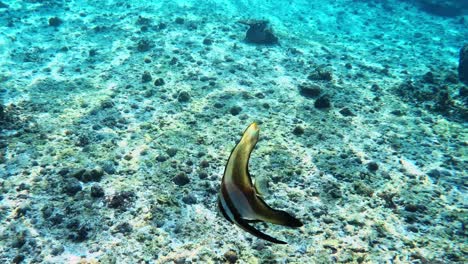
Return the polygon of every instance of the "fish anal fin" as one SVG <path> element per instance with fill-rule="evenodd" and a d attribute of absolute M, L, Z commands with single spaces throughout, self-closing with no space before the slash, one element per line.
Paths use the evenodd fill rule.
<path fill-rule="evenodd" d="M 286 242 L 279 240 L 268 235 L 256 229 L 248 224 L 246 220 L 242 219 L 238 219 L 237 222 L 238 226 L 242 228 L 244 230 L 257 237 L 270 242 L 278 244 L 287 244 Z M 249 220 L 252 221 L 259 221 L 257 220 Z"/>

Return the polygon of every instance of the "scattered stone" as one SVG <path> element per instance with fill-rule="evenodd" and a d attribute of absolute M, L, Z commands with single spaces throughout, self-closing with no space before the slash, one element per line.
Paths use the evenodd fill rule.
<path fill-rule="evenodd" d="M 108 207 L 116 209 L 121 209 L 128 205 L 134 199 L 135 195 L 133 192 L 129 191 L 124 191 L 116 193 L 112 196 L 110 196 L 107 200 Z"/>
<path fill-rule="evenodd" d="M 310 84 L 305 83 L 298 85 L 299 91 L 299 93 L 303 96 L 307 98 L 313 98 L 319 96 L 321 92 L 321 90 L 320 86 L 314 84 Z"/>
<path fill-rule="evenodd" d="M 459 62 L 458 71 L 459 80 L 466 85 L 468 85 L 468 44 L 465 44 L 460 50 L 459 58 Z"/>
<path fill-rule="evenodd" d="M 236 252 L 232 250 L 227 251 L 224 255 L 224 258 L 230 263 L 232 264 L 237 262 L 238 258 L 238 256 Z"/>
<path fill-rule="evenodd" d="M 178 17 L 175 19 L 175 23 L 178 24 L 184 24 L 185 21 L 184 18 Z"/>
<path fill-rule="evenodd" d="M 190 181 L 189 177 L 183 172 L 181 172 L 172 179 L 175 184 L 179 186 L 182 186 L 188 184 Z"/>
<path fill-rule="evenodd" d="M 25 256 L 21 254 L 18 254 L 20 255 L 16 255 L 12 260 L 12 263 L 17 264 L 22 263 L 25 258 Z"/>
<path fill-rule="evenodd" d="M 342 115 L 347 117 L 351 116 L 355 116 L 355 115 L 349 108 L 345 107 L 343 108 L 338 112 Z"/>
<path fill-rule="evenodd" d="M 209 38 L 205 38 L 203 41 L 203 44 L 206 45 L 212 45 L 213 44 L 213 40 Z"/>
<path fill-rule="evenodd" d="M 358 194 L 364 196 L 372 197 L 374 192 L 372 188 L 363 183 L 364 182 L 358 181 L 360 182 L 354 182 L 353 185 L 354 191 Z"/>
<path fill-rule="evenodd" d="M 133 230 L 132 226 L 127 222 L 124 222 L 119 224 L 113 229 L 114 233 L 118 233 L 127 234 L 132 232 Z"/>
<path fill-rule="evenodd" d="M 165 155 L 158 155 L 156 158 L 157 161 L 159 162 L 163 162 L 167 160 L 169 158 Z"/>
<path fill-rule="evenodd" d="M 64 181 L 63 191 L 67 194 L 71 196 L 73 196 L 78 192 L 82 190 L 82 187 L 80 182 L 75 178 L 69 178 L 65 180 Z"/>
<path fill-rule="evenodd" d="M 331 71 L 328 71 L 320 68 L 316 68 L 315 71 L 310 74 L 309 74 L 307 78 L 310 80 L 317 81 L 330 81 L 333 79 Z"/>
<path fill-rule="evenodd" d="M 140 40 L 137 44 L 137 50 L 140 52 L 144 52 L 149 51 L 152 47 L 152 45 L 150 41 L 145 39 Z"/>
<path fill-rule="evenodd" d="M 65 249 L 63 245 L 59 244 L 59 245 L 53 247 L 51 251 L 51 253 L 54 257 L 55 256 L 59 255 L 63 253 Z"/>
<path fill-rule="evenodd" d="M 240 20 L 239 23 L 250 26 L 248 30 L 247 29 L 245 40 L 250 43 L 261 44 L 265 44 L 270 45 L 278 43 L 278 38 L 274 34 L 272 29 L 268 21 L 264 20 Z"/>
<path fill-rule="evenodd" d="M 367 166 L 368 170 L 373 172 L 378 170 L 379 168 L 378 164 L 376 162 L 372 161 L 368 163 Z"/>
<path fill-rule="evenodd" d="M 151 74 L 147 71 L 145 71 L 142 76 L 142 83 L 146 83 L 151 81 L 152 79 L 152 78 Z"/>
<path fill-rule="evenodd" d="M 320 97 L 314 102 L 314 107 L 318 109 L 322 109 L 329 108 L 331 107 L 331 103 L 329 97 L 326 95 L 324 95 Z"/>
<path fill-rule="evenodd" d="M 63 22 L 60 18 L 56 17 L 51 17 L 53 18 L 49 18 L 48 22 L 49 26 L 56 27 L 60 26 Z"/>
<path fill-rule="evenodd" d="M 154 81 L 154 85 L 157 86 L 161 86 L 165 84 L 165 82 L 163 78 L 158 78 Z"/>
<path fill-rule="evenodd" d="M 105 193 L 104 194 L 104 190 L 100 185 L 96 184 L 92 186 L 91 187 L 90 193 L 91 197 L 95 198 L 99 198 L 104 197 Z"/>
<path fill-rule="evenodd" d="M 239 106 L 234 106 L 230 108 L 229 112 L 234 116 L 238 115 L 242 110 L 243 109 Z"/>
<path fill-rule="evenodd" d="M 427 210 L 427 207 L 423 205 L 410 204 L 406 204 L 404 208 L 406 210 L 404 211 L 411 212 L 422 212 Z"/>
<path fill-rule="evenodd" d="M 298 125 L 293 129 L 292 133 L 297 136 L 299 136 L 303 134 L 304 134 L 305 129 L 304 128 L 303 126 L 299 125 Z"/>
<path fill-rule="evenodd" d="M 435 84 L 436 83 L 436 79 L 433 73 L 433 72 L 430 71 L 428 72 L 427 73 L 423 75 L 422 80 L 425 83 L 431 84 Z"/>
<path fill-rule="evenodd" d="M 109 160 L 102 162 L 102 169 L 103 169 L 105 173 L 110 174 L 114 174 L 116 171 L 115 165 L 113 161 Z"/>
<path fill-rule="evenodd" d="M 188 205 L 195 204 L 197 203 L 197 199 L 195 195 L 191 194 L 189 194 L 185 196 L 182 199 L 182 201 L 186 204 L 190 204 Z"/>
<path fill-rule="evenodd" d="M 170 148 L 166 150 L 166 153 L 170 156 L 168 157 L 173 157 L 177 154 L 178 150 L 177 148 Z"/>
<path fill-rule="evenodd" d="M 178 101 L 182 103 L 190 101 L 191 97 L 189 93 L 186 91 L 181 91 L 178 95 Z"/>
<path fill-rule="evenodd" d="M 202 160 L 200 163 L 200 167 L 205 168 L 209 167 L 209 162 L 206 160 Z"/>
<path fill-rule="evenodd" d="M 89 169 L 80 169 L 73 172 L 72 172 L 70 176 L 74 177 L 80 181 L 85 183 L 93 181 L 100 181 L 104 173 L 103 169 L 100 167 L 95 167 L 97 168 Z"/>

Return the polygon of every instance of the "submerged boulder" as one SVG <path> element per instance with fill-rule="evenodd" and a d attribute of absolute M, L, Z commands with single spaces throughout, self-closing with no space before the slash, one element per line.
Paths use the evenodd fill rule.
<path fill-rule="evenodd" d="M 278 38 L 274 34 L 272 29 L 268 21 L 264 20 L 240 20 L 239 23 L 250 26 L 246 33 L 246 37 L 245 40 L 250 43 L 261 44 L 266 44 L 270 45 L 278 43 Z"/>
<path fill-rule="evenodd" d="M 459 58 L 459 63 L 458 70 L 459 80 L 465 84 L 468 85 L 468 44 L 466 44 L 461 48 Z"/>

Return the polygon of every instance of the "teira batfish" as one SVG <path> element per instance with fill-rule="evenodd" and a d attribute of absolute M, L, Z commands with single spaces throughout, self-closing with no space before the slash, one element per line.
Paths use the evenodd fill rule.
<path fill-rule="evenodd" d="M 255 188 L 248 170 L 248 166 L 250 155 L 258 140 L 259 136 L 259 128 L 256 123 L 252 123 L 245 131 L 241 139 L 232 151 L 228 160 L 221 183 L 221 187 L 218 204 L 221 212 L 228 221 L 235 224 L 244 230 L 262 239 L 275 243 L 282 244 L 286 244 L 286 242 L 279 240 L 259 231 L 249 224 L 253 222 L 266 222 L 291 227 L 299 227 L 303 226 L 302 222 L 285 211 L 276 210 L 268 206 L 258 193 L 258 190 Z"/>

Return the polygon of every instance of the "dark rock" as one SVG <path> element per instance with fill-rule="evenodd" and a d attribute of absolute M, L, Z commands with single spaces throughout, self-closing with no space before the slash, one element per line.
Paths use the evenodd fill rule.
<path fill-rule="evenodd" d="M 240 20 L 239 23 L 250 26 L 248 30 L 247 29 L 245 40 L 250 43 L 261 44 L 265 44 L 270 45 L 278 43 L 278 38 L 274 34 L 272 29 L 269 25 L 268 21 L 262 20 Z"/>
<path fill-rule="evenodd" d="M 90 193 L 91 197 L 96 198 L 104 197 L 105 193 L 104 194 L 104 190 L 100 185 L 96 184 L 92 186 L 91 185 Z"/>
<path fill-rule="evenodd" d="M 158 78 L 154 81 L 154 85 L 157 86 L 161 86 L 165 84 L 165 82 L 163 78 Z"/>
<path fill-rule="evenodd" d="M 69 178 L 63 181 L 63 191 L 67 194 L 71 196 L 75 195 L 78 192 L 82 190 L 82 187 L 80 182 L 75 178 Z"/>
<path fill-rule="evenodd" d="M 189 194 L 187 195 L 182 198 L 182 201 L 186 204 L 196 204 L 197 202 L 196 196 L 192 194 Z"/>
<path fill-rule="evenodd" d="M 108 207 L 116 209 L 118 208 L 121 209 L 128 205 L 134 199 L 135 195 L 133 192 L 129 191 L 123 191 L 115 194 L 107 199 Z"/>
<path fill-rule="evenodd" d="M 61 25 L 63 22 L 60 18 L 56 17 L 51 17 L 53 18 L 49 18 L 48 22 L 49 26 L 57 27 Z"/>
<path fill-rule="evenodd" d="M 179 149 L 174 148 L 170 148 L 166 150 L 166 153 L 170 156 L 168 157 L 173 157 L 177 154 L 178 150 Z"/>
<path fill-rule="evenodd" d="M 175 23 L 178 24 L 184 24 L 185 21 L 184 18 L 178 17 L 175 19 Z"/>
<path fill-rule="evenodd" d="M 206 179 L 208 176 L 209 175 L 205 172 L 200 172 L 199 174 L 199 178 L 202 179 Z"/>
<path fill-rule="evenodd" d="M 181 186 L 188 184 L 190 181 L 189 177 L 183 172 L 180 173 L 174 177 L 173 178 L 172 180 L 176 185 Z"/>
<path fill-rule="evenodd" d="M 316 68 L 314 72 L 310 73 L 307 78 L 310 80 L 317 81 L 331 81 L 333 78 L 331 71 L 328 71 L 324 69 L 318 68 Z"/>
<path fill-rule="evenodd" d="M 117 225 L 114 230 L 114 233 L 118 233 L 127 234 L 132 232 L 133 230 L 132 226 L 128 223 L 126 222 L 124 222 Z"/>
<path fill-rule="evenodd" d="M 406 210 L 404 211 L 411 212 L 422 212 L 427 210 L 427 207 L 423 205 L 411 204 L 406 204 L 404 208 Z"/>
<path fill-rule="evenodd" d="M 298 125 L 293 129 L 292 133 L 297 136 L 299 136 L 303 134 L 304 134 L 305 129 L 304 128 L 303 126 L 299 125 Z"/>
<path fill-rule="evenodd" d="M 209 38 L 205 38 L 203 41 L 203 44 L 206 45 L 212 45 L 213 44 L 213 40 Z"/>
<path fill-rule="evenodd" d="M 232 264 L 237 262 L 238 258 L 238 256 L 236 252 L 232 250 L 227 251 L 224 255 L 224 259 L 225 257 L 226 261 Z"/>
<path fill-rule="evenodd" d="M 209 167 L 209 162 L 206 160 L 202 160 L 200 163 L 200 167 L 205 168 Z"/>
<path fill-rule="evenodd" d="M 67 237 L 71 240 L 75 242 L 81 242 L 85 241 L 88 237 L 89 231 L 88 233 L 88 228 L 84 226 L 82 226 L 75 230 Z"/>
<path fill-rule="evenodd" d="M 320 109 L 329 108 L 331 107 L 331 103 L 329 97 L 326 95 L 319 97 L 314 103 L 314 107 Z"/>
<path fill-rule="evenodd" d="M 182 102 L 186 102 L 190 101 L 191 97 L 189 93 L 186 91 L 181 91 L 178 95 L 177 99 L 179 100 L 177 101 L 184 103 Z"/>
<path fill-rule="evenodd" d="M 82 182 L 100 181 L 104 173 L 103 169 L 100 167 L 95 167 L 97 168 L 89 169 L 79 169 L 71 173 L 70 176 L 75 178 Z"/>
<path fill-rule="evenodd" d="M 142 76 L 142 83 L 146 83 L 151 81 L 152 79 L 152 78 L 151 74 L 147 71 L 145 71 Z"/>
<path fill-rule="evenodd" d="M 299 90 L 299 93 L 303 96 L 307 98 L 313 98 L 319 96 L 321 92 L 321 90 L 320 86 L 312 84 L 302 83 L 304 84 L 302 84 L 298 86 Z"/>
<path fill-rule="evenodd" d="M 159 162 L 163 162 L 167 160 L 169 158 L 165 155 L 158 155 L 156 158 L 157 161 Z"/>
<path fill-rule="evenodd" d="M 459 60 L 458 72 L 459 80 L 466 85 L 468 85 L 468 44 L 465 44 L 461 49 L 460 51 Z"/>
<path fill-rule="evenodd" d="M 436 82 L 435 76 L 434 76 L 433 72 L 430 71 L 428 72 L 427 73 L 423 75 L 422 80 L 423 82 L 431 84 L 435 84 Z"/>
<path fill-rule="evenodd" d="M 16 255 L 12 260 L 12 263 L 17 264 L 22 263 L 25 258 L 25 256 L 21 254 L 18 254 L 20 255 Z"/>
<path fill-rule="evenodd" d="M 56 245 L 58 246 L 54 246 L 51 251 L 51 253 L 54 257 L 55 256 L 62 254 L 64 251 L 65 250 L 63 245 Z"/>
<path fill-rule="evenodd" d="M 110 174 L 114 174 L 116 171 L 115 165 L 113 161 L 109 160 L 108 161 L 104 161 L 102 164 L 102 169 L 103 169 L 105 173 Z"/>
<path fill-rule="evenodd" d="M 341 115 L 349 117 L 347 116 L 355 116 L 355 115 L 349 108 L 345 107 L 346 108 L 342 108 L 339 112 Z"/>
<path fill-rule="evenodd" d="M 229 112 L 233 115 L 235 116 L 239 114 L 242 110 L 243 109 L 239 106 L 234 106 L 230 108 Z"/>
<path fill-rule="evenodd" d="M 371 171 L 377 171 L 379 168 L 378 164 L 376 162 L 372 161 L 368 163 L 367 166 L 368 170 Z"/>
<path fill-rule="evenodd" d="M 141 40 L 137 43 L 137 50 L 140 52 L 144 52 L 148 51 L 152 48 L 152 44 L 149 40 L 143 39 Z"/>

